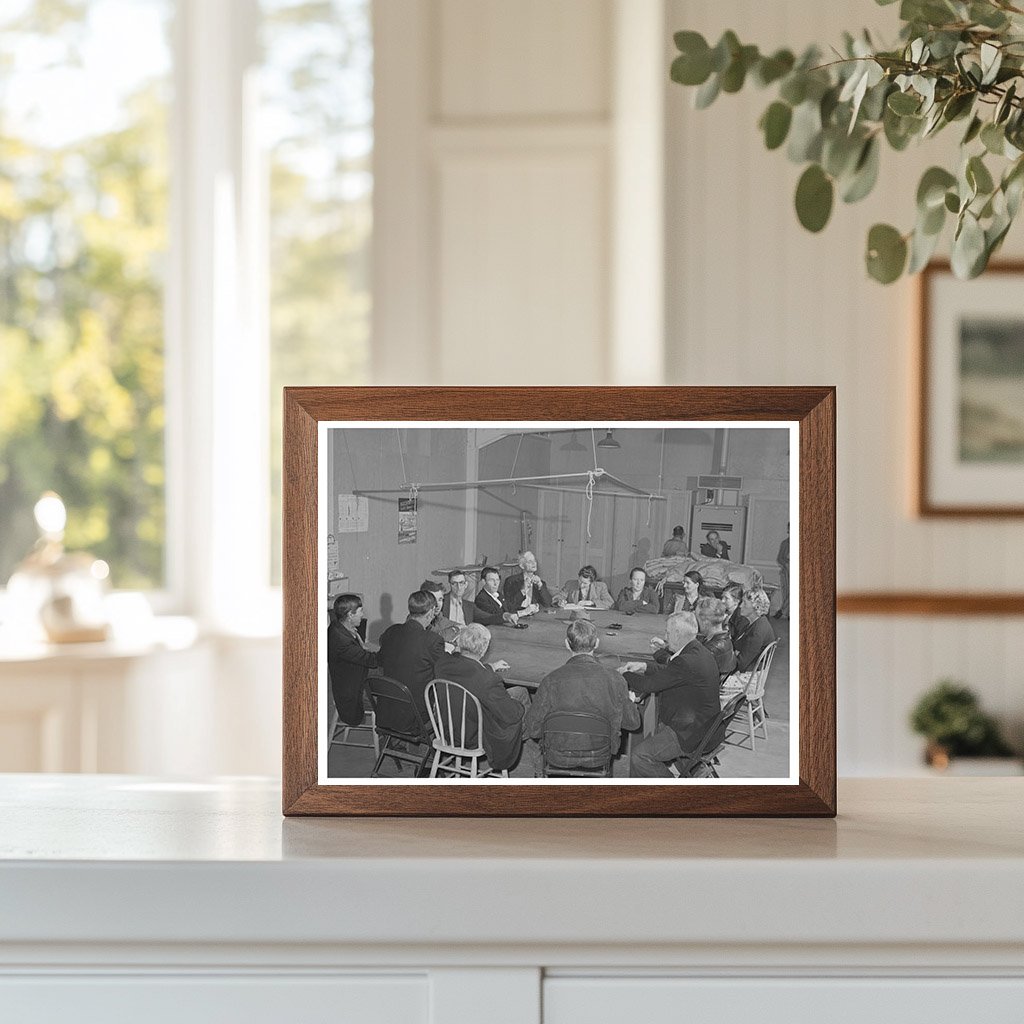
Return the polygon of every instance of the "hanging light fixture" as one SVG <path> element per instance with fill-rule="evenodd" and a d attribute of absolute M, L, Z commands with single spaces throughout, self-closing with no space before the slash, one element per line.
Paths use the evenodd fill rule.
<path fill-rule="evenodd" d="M 576 431 L 572 431 L 570 440 L 561 446 L 559 450 L 565 452 L 582 452 L 587 450 L 586 447 L 577 440 Z"/>
<path fill-rule="evenodd" d="M 602 440 L 598 441 L 596 447 L 600 449 L 621 449 L 621 444 L 613 438 L 611 429 L 608 429 L 605 436 Z"/>

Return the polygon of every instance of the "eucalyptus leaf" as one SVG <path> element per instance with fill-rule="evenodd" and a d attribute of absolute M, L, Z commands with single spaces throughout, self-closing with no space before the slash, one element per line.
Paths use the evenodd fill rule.
<path fill-rule="evenodd" d="M 821 155 L 822 143 L 820 111 L 818 104 L 811 101 L 806 101 L 794 110 L 788 138 L 787 155 L 791 161 L 797 163 L 818 159 Z"/>
<path fill-rule="evenodd" d="M 791 124 L 793 111 L 789 105 L 779 101 L 774 101 L 766 110 L 762 116 L 760 124 L 764 133 L 766 149 L 773 150 L 779 148 L 785 140 Z"/>
<path fill-rule="evenodd" d="M 889 95 L 887 103 L 889 108 L 894 114 L 902 116 L 915 114 L 920 109 L 920 99 L 915 95 L 899 91 L 895 91 Z"/>
<path fill-rule="evenodd" d="M 719 74 L 725 71 L 733 61 L 735 55 L 742 48 L 737 35 L 731 30 L 727 30 L 722 35 L 711 53 L 711 70 Z"/>
<path fill-rule="evenodd" d="M 843 189 L 841 197 L 845 203 L 855 203 L 866 197 L 874 187 L 877 181 L 880 165 L 879 152 L 880 148 L 877 137 L 870 137 L 864 145 L 861 154 L 852 176 Z"/>
<path fill-rule="evenodd" d="M 798 218 L 804 228 L 812 232 L 818 232 L 824 228 L 830 217 L 833 203 L 834 191 L 832 181 L 817 164 L 811 164 L 803 173 L 798 182 L 795 197 L 795 205 Z"/>
<path fill-rule="evenodd" d="M 984 123 L 975 115 L 970 122 L 961 142 L 961 146 L 966 146 L 978 136 Z"/>
<path fill-rule="evenodd" d="M 947 192 L 944 199 L 944 205 L 948 212 L 955 214 L 959 213 L 961 205 L 960 199 L 958 193 L 954 192 Z"/>
<path fill-rule="evenodd" d="M 937 166 L 932 166 L 925 171 L 920 180 L 917 191 L 916 198 L 918 209 L 925 212 L 944 203 L 947 190 L 957 182 L 956 177 L 945 169 Z"/>
<path fill-rule="evenodd" d="M 994 188 L 994 183 L 991 175 L 980 156 L 973 156 L 968 161 L 966 172 L 967 179 L 974 189 L 976 193 L 986 195 L 992 192 Z"/>
<path fill-rule="evenodd" d="M 981 44 L 979 53 L 982 72 L 981 86 L 987 86 L 994 83 L 1002 62 L 1002 49 L 988 41 Z"/>
<path fill-rule="evenodd" d="M 911 238 L 909 261 L 907 268 L 908 273 L 915 274 L 921 271 L 932 258 L 941 236 L 941 232 L 928 233 L 917 227 Z"/>
<path fill-rule="evenodd" d="M 711 105 L 720 93 L 720 77 L 717 73 L 713 73 L 704 84 L 700 86 L 695 94 L 694 103 L 696 109 L 705 109 Z"/>
<path fill-rule="evenodd" d="M 954 239 L 951 254 L 951 264 L 953 272 L 958 278 L 965 280 L 976 276 L 975 266 L 984 259 L 986 250 L 985 234 L 979 222 L 969 211 L 965 211 Z"/>
<path fill-rule="evenodd" d="M 993 119 L 995 123 L 1000 124 L 1007 120 L 1013 109 L 1012 104 L 1016 94 L 1016 83 L 1011 83 L 1006 89 L 996 108 Z"/>
<path fill-rule="evenodd" d="M 1006 27 L 1008 20 L 1005 14 L 986 2 L 975 2 L 970 4 L 968 15 L 971 21 L 990 29 L 999 30 Z"/>
<path fill-rule="evenodd" d="M 762 88 L 784 77 L 790 72 L 795 64 L 795 58 L 792 52 L 782 48 L 770 56 L 763 57 L 756 65 L 753 70 L 754 79 Z"/>
<path fill-rule="evenodd" d="M 870 277 L 883 284 L 888 284 L 898 279 L 903 272 L 907 259 L 907 246 L 906 241 L 897 229 L 887 224 L 876 224 L 869 231 L 867 241 L 866 266 Z"/>
<path fill-rule="evenodd" d="M 784 101 L 795 107 L 804 102 L 807 97 L 807 76 L 805 71 L 795 71 L 785 78 L 780 87 L 779 96 Z"/>
<path fill-rule="evenodd" d="M 989 122 L 982 127 L 980 134 L 980 138 L 987 151 L 994 155 L 1003 155 L 1006 140 L 1004 130 L 1000 125 Z"/>

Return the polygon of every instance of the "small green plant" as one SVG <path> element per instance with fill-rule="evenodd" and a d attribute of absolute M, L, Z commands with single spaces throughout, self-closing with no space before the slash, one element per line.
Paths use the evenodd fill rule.
<path fill-rule="evenodd" d="M 978 699 L 972 690 L 954 681 L 944 680 L 923 695 L 911 714 L 910 723 L 915 732 L 924 736 L 951 756 L 1009 756 L 1014 753 L 1003 739 L 998 726 L 992 717 L 981 710 Z"/>
<path fill-rule="evenodd" d="M 906 233 L 888 224 L 875 224 L 868 233 L 865 265 L 870 276 L 884 285 L 922 269 L 933 256 L 949 216 L 955 219 L 950 261 L 955 275 L 964 279 L 978 276 L 1001 245 L 1024 199 L 1024 5 L 1022 0 L 901 0 L 899 44 L 879 47 L 865 30 L 858 39 L 847 32 L 830 56 L 813 46 L 798 57 L 787 48 L 763 55 L 757 46 L 743 44 L 731 29 L 713 47 L 696 31 L 680 31 L 674 36 L 679 55 L 672 63 L 671 76 L 676 83 L 696 88 L 696 107 L 707 108 L 720 93 L 736 93 L 749 81 L 777 93 L 758 123 L 769 151 L 786 145 L 790 161 L 807 165 L 796 187 L 795 204 L 798 221 L 810 232 L 822 231 L 830 218 L 836 194 L 849 204 L 867 197 L 878 181 L 882 143 L 899 152 L 959 121 L 964 126 L 958 167 L 929 167 L 917 186 L 915 226 Z M 875 0 L 882 7 L 897 0 Z"/>

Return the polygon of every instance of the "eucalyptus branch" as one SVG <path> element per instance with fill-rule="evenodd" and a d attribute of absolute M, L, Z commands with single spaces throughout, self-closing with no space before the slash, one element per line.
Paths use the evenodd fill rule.
<path fill-rule="evenodd" d="M 1008 0 L 992 0 L 991 9 L 977 11 L 978 22 L 965 20 L 958 0 L 902 0 L 900 42 L 889 51 L 874 46 L 866 32 L 860 41 L 847 34 L 843 51 L 831 48 L 837 59 L 821 63 L 819 49 L 811 48 L 799 59 L 787 49 L 766 55 L 728 30 L 713 47 L 698 33 L 683 30 L 674 36 L 679 54 L 672 63 L 671 78 L 682 85 L 697 87 L 696 106 L 709 107 L 721 93 L 735 93 L 752 81 L 777 93 L 758 122 L 768 150 L 784 147 L 789 160 L 805 166 L 796 187 L 795 208 L 800 223 L 811 232 L 821 231 L 830 219 L 837 193 L 845 203 L 858 202 L 872 192 L 880 172 L 879 151 L 884 142 L 898 152 L 961 119 L 965 126 L 958 165 L 952 169 L 929 167 L 917 187 L 914 228 L 904 231 L 878 223 L 867 233 L 866 268 L 872 277 L 885 284 L 922 269 L 934 253 L 947 220 L 955 221 L 951 263 L 959 277 L 972 277 L 982 273 L 1024 201 L 1024 48 L 1019 27 L 1009 18 L 1024 11 Z"/>

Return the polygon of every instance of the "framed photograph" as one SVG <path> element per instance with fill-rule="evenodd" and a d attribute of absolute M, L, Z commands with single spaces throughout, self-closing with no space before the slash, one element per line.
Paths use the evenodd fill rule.
<path fill-rule="evenodd" d="M 284 400 L 284 814 L 294 815 L 523 816 L 835 815 L 835 394 L 833 388 L 540 388 L 288 388 Z"/>
<path fill-rule="evenodd" d="M 946 263 L 933 263 L 921 274 L 919 289 L 919 390 L 917 464 L 917 511 L 922 517 L 1024 516 L 1024 305 L 1020 302 L 1024 280 L 1024 263 L 991 264 L 982 277 L 967 281 L 957 280 Z"/>

